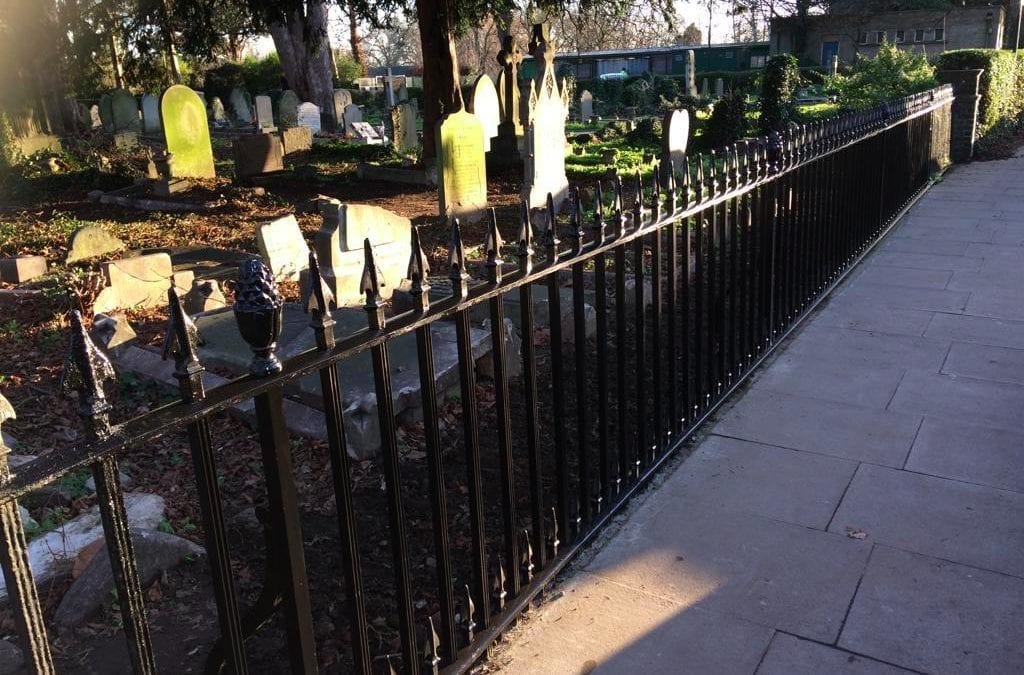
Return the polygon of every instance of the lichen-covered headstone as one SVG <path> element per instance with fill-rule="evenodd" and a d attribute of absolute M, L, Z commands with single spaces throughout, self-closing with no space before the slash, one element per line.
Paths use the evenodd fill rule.
<path fill-rule="evenodd" d="M 253 122 L 253 118 L 250 105 L 250 99 L 249 94 L 241 89 L 236 87 L 230 93 L 229 100 L 233 114 L 237 122 L 241 126 L 250 126 Z"/>
<path fill-rule="evenodd" d="M 304 102 L 297 107 L 298 126 L 309 128 L 314 135 L 320 133 L 321 127 L 320 108 L 314 104 L 309 102 Z"/>
<path fill-rule="evenodd" d="M 593 96 L 590 91 L 584 90 L 580 95 L 580 120 L 587 123 L 593 116 Z"/>
<path fill-rule="evenodd" d="M 71 263 L 121 251 L 126 248 L 125 243 L 98 225 L 92 224 L 79 227 L 71 234 L 68 244 L 68 251 L 65 263 Z"/>
<path fill-rule="evenodd" d="M 274 123 L 272 102 L 270 97 L 265 95 L 255 97 L 256 122 L 259 129 L 264 130 L 272 130 L 275 128 Z"/>
<path fill-rule="evenodd" d="M 689 132 L 689 114 L 686 109 L 669 111 L 664 115 L 662 127 L 662 144 L 661 167 L 662 184 L 666 185 L 670 173 L 677 174 L 681 171 L 687 148 Z"/>
<path fill-rule="evenodd" d="M 353 122 L 363 122 L 363 115 L 361 110 L 358 105 L 350 104 L 344 108 L 343 117 L 345 132 L 349 134 L 354 134 Z"/>
<path fill-rule="evenodd" d="M 212 150 L 206 116 L 206 112 L 201 99 L 193 90 L 183 85 L 173 85 L 164 92 L 161 101 L 161 109 L 166 147 L 172 156 L 171 175 L 176 178 L 214 178 L 215 174 Z"/>
<path fill-rule="evenodd" d="M 308 268 L 308 248 L 294 215 L 290 215 L 268 222 L 258 223 L 256 232 L 257 248 L 267 266 L 277 280 L 289 279 L 298 280 L 301 272 Z"/>
<path fill-rule="evenodd" d="M 477 116 L 482 125 L 484 134 L 484 151 L 491 151 L 491 139 L 498 134 L 498 127 L 501 121 L 500 116 L 500 107 L 496 87 L 488 74 L 484 73 L 477 80 L 473 87 L 470 105 L 470 112 Z"/>
<path fill-rule="evenodd" d="M 114 133 L 113 119 L 112 98 L 110 93 L 105 93 L 101 95 L 98 103 L 99 115 L 103 129 L 108 133 Z"/>
<path fill-rule="evenodd" d="M 159 133 L 162 127 L 159 112 L 159 100 L 154 94 L 146 94 L 141 98 L 141 103 L 143 118 L 143 128 L 146 133 Z"/>
<path fill-rule="evenodd" d="M 278 104 L 279 109 L 278 120 L 282 129 L 294 128 L 298 126 L 298 107 L 301 102 L 295 92 L 286 89 L 282 94 Z"/>
<path fill-rule="evenodd" d="M 312 132 L 309 128 L 303 127 L 293 127 L 284 129 L 279 132 L 284 154 L 287 155 L 296 152 L 306 151 L 312 148 Z"/>
<path fill-rule="evenodd" d="M 560 90 L 553 67 L 544 68 L 544 77 L 537 90 L 532 90 L 529 104 L 530 118 L 525 137 L 524 178 L 523 195 L 532 209 L 545 207 L 548 194 L 552 195 L 556 212 L 561 208 L 568 191 L 568 181 L 565 171 L 565 124 L 569 111 L 568 88 L 564 81 Z M 548 32 L 534 29 L 534 59 L 553 59 L 555 50 L 551 43 L 538 43 Z"/>
<path fill-rule="evenodd" d="M 138 102 L 131 93 L 123 89 L 116 89 L 111 94 L 111 100 L 113 131 L 141 131 L 141 121 L 139 117 L 139 111 Z"/>
<path fill-rule="evenodd" d="M 216 125 L 220 125 L 224 123 L 226 119 L 226 112 L 222 101 L 218 96 L 214 96 L 210 104 L 210 120 Z"/>
<path fill-rule="evenodd" d="M 392 141 L 396 149 L 401 152 L 415 149 L 419 144 L 416 126 L 416 111 L 415 106 L 409 103 L 402 103 L 391 110 L 391 117 L 394 137 Z"/>
<path fill-rule="evenodd" d="M 478 118 L 470 113 L 461 110 L 445 116 L 438 124 L 436 136 L 439 177 L 440 214 L 447 217 L 454 216 L 465 217 L 471 221 L 478 220 L 487 204 L 487 189 L 485 155 L 483 143 L 483 128 Z"/>

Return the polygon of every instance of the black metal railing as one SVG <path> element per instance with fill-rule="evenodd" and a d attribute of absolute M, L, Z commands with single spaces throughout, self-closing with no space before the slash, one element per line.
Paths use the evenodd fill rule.
<path fill-rule="evenodd" d="M 118 454 L 166 433 L 185 430 L 191 449 L 221 635 L 207 658 L 208 671 L 248 672 L 246 641 L 272 613 L 282 618 L 292 672 L 318 670 L 317 640 L 291 450 L 283 409 L 286 388 L 306 375 L 319 374 L 337 522 L 338 573 L 344 578 L 347 644 L 343 661 L 356 673 L 397 668 L 404 672 L 462 672 L 478 660 L 570 559 L 856 263 L 926 186 L 948 155 L 951 90 L 947 86 L 872 109 L 690 157 L 668 184 L 613 181 L 610 195 L 599 183 L 589 198 L 573 192 L 568 226 L 545 225 L 537 243 L 525 207 L 514 245 L 504 245 L 492 210 L 488 224 L 482 280 L 471 280 L 458 221 L 452 222 L 447 294 L 432 293 L 426 257 L 414 230 L 410 268 L 412 310 L 387 317 L 369 243 L 361 285 L 369 324 L 364 331 L 336 340 L 329 293 L 313 255 L 306 298 L 317 347 L 281 364 L 274 354 L 283 304 L 265 267 L 249 261 L 241 271 L 234 309 L 241 333 L 254 350 L 251 375 L 205 391 L 197 348 L 198 334 L 172 289 L 165 357 L 174 357 L 181 401 L 120 424 L 111 424 L 103 386 L 116 375 L 75 314 L 64 387 L 78 394 L 87 442 L 54 450 L 11 475 L 0 454 L 0 561 L 29 664 L 37 673 L 54 670 L 49 641 L 28 560 L 16 498 L 80 468 L 92 467 L 132 665 L 136 673 L 156 672 L 152 643 L 118 476 Z M 210 419 L 234 404 L 254 399 L 268 517 L 265 588 L 244 613 L 234 582 Z M 388 587 L 383 600 L 366 591 L 366 539 L 381 543 L 381 533 L 361 531 L 343 422 L 343 390 L 336 365 L 366 351 L 371 358 L 381 436 L 379 463 L 387 512 Z M 414 334 L 423 413 L 422 466 L 400 457 L 388 345 Z M 458 356 L 457 403 L 462 428 L 441 427 L 442 392 L 436 389 L 432 326 L 439 321 L 453 322 Z M 471 313 L 485 307 L 491 330 L 493 402 L 482 406 L 472 344 Z M 368 605 L 387 608 L 397 627 L 397 650 L 371 636 Z M 409 533 L 427 527 L 434 565 L 413 564 Z M 502 328 L 518 302 L 522 374 L 512 374 L 516 358 Z M 547 328 L 538 321 L 538 300 L 547 300 Z M 428 507 L 412 518 L 407 506 L 412 497 Z M 426 477 L 412 487 L 402 475 L 415 469 Z M 571 324 L 560 321 L 566 298 Z M 546 223 L 556 221 L 550 198 Z"/>

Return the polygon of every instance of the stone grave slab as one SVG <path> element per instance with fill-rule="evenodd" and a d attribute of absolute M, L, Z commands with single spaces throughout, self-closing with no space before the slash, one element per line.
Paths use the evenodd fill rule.
<path fill-rule="evenodd" d="M 308 127 L 291 127 L 286 129 L 281 129 L 281 144 L 283 147 L 285 155 L 289 155 L 295 152 L 302 152 L 313 147 L 313 130 Z"/>
<path fill-rule="evenodd" d="M 154 94 L 145 94 L 141 100 L 141 104 L 143 119 L 143 130 L 148 134 L 152 134 L 159 133 L 162 129 L 159 107 L 159 100 Z"/>
<path fill-rule="evenodd" d="M 65 262 L 71 263 L 121 251 L 126 248 L 125 243 L 98 225 L 85 225 L 76 229 L 70 236 L 68 246 L 68 252 Z"/>
<path fill-rule="evenodd" d="M 298 280 L 301 272 L 308 268 L 308 247 L 294 215 L 289 215 L 282 218 L 257 224 L 256 229 L 257 248 L 262 258 L 277 280 L 287 279 Z"/>
<path fill-rule="evenodd" d="M 355 134 L 353 125 L 354 123 L 363 121 L 363 114 L 361 109 L 353 103 L 349 103 L 344 109 L 343 114 L 344 129 L 347 134 L 351 135 Z"/>
<path fill-rule="evenodd" d="M 233 147 L 235 171 L 236 178 L 241 179 L 280 171 L 284 171 L 283 156 L 283 147 L 281 141 L 275 136 L 271 134 L 256 134 L 233 139 Z"/>
<path fill-rule="evenodd" d="M 250 126 L 253 122 L 253 117 L 250 105 L 251 100 L 248 92 L 236 87 L 231 92 L 229 96 L 229 102 L 231 106 L 233 115 L 239 126 Z"/>
<path fill-rule="evenodd" d="M 273 108 L 270 96 L 260 95 L 255 98 L 256 123 L 259 129 L 265 131 L 271 131 L 275 129 L 273 114 Z"/>
<path fill-rule="evenodd" d="M 329 286 L 339 306 L 363 304 L 364 298 L 359 289 L 364 260 L 363 243 L 365 238 L 370 238 L 382 285 L 381 293 L 384 298 L 390 297 L 405 277 L 411 253 L 411 221 L 379 207 L 363 204 L 345 204 L 333 199 L 320 201 L 320 210 L 323 215 L 323 224 L 315 237 L 315 246 L 324 279 Z"/>
<path fill-rule="evenodd" d="M 301 102 L 295 92 L 290 90 L 284 90 L 278 103 L 278 118 L 281 129 L 293 128 L 298 126 L 298 108 Z"/>
<path fill-rule="evenodd" d="M 8 283 L 22 283 L 43 275 L 47 272 L 47 262 L 45 256 L 35 255 L 23 255 L 19 256 L 0 258 L 0 281 Z"/>
<path fill-rule="evenodd" d="M 207 118 L 202 100 L 193 90 L 183 85 L 174 85 L 165 91 L 161 100 L 161 111 L 164 124 L 164 134 L 168 152 L 172 153 L 171 176 L 177 178 L 212 178 L 216 176 L 215 172 Z"/>
<path fill-rule="evenodd" d="M 523 197 L 527 200 L 531 209 L 541 209 L 545 207 L 548 193 L 552 195 L 556 212 L 558 212 L 568 195 L 568 181 L 565 171 L 565 124 L 568 114 L 568 104 L 565 84 L 560 91 L 552 69 L 548 69 L 546 78 L 530 101 L 531 121 L 527 126 L 525 144 Z"/>
<path fill-rule="evenodd" d="M 114 147 L 123 150 L 130 150 L 139 147 L 139 132 L 135 131 L 126 130 L 117 132 L 113 135 Z"/>
<path fill-rule="evenodd" d="M 321 133 L 321 124 L 320 111 L 319 107 L 312 103 L 308 102 L 304 102 L 299 105 L 297 109 L 298 121 L 298 126 L 310 129 L 314 135 Z"/>
<path fill-rule="evenodd" d="M 371 124 L 364 122 L 355 122 L 351 124 L 352 132 L 357 140 L 365 144 L 379 144 L 384 141 Z"/>
<path fill-rule="evenodd" d="M 113 132 L 124 131 L 141 131 L 142 127 L 139 112 L 138 102 L 131 93 L 123 89 L 117 89 L 112 92 L 110 100 L 112 115 Z"/>
<path fill-rule="evenodd" d="M 698 93 L 695 74 L 696 72 L 696 62 L 695 53 L 692 49 L 685 52 L 685 87 L 684 91 L 687 96 L 696 97 Z"/>
<path fill-rule="evenodd" d="M 167 292 L 172 280 L 173 270 L 170 256 L 165 252 L 131 257 L 104 263 L 101 268 L 106 284 L 97 297 L 94 304 L 94 313 L 108 314 L 116 310 L 123 309 L 155 307 L 163 305 L 167 300 Z"/>
<path fill-rule="evenodd" d="M 590 91 L 584 90 L 580 95 L 580 117 L 581 121 L 586 122 L 590 120 L 593 116 L 593 96 Z"/>
<path fill-rule="evenodd" d="M 487 186 L 485 156 L 483 140 L 483 129 L 479 119 L 470 113 L 461 110 L 445 116 L 439 123 L 436 136 L 439 178 L 440 215 L 444 217 L 458 216 L 467 218 L 471 221 L 478 220 L 487 204 Z"/>
<path fill-rule="evenodd" d="M 663 120 L 661 164 L 662 174 L 662 185 L 667 185 L 667 179 L 670 173 L 677 174 L 681 172 L 686 153 L 689 134 L 689 114 L 687 110 L 683 109 L 666 112 Z"/>
<path fill-rule="evenodd" d="M 474 85 L 470 102 L 470 110 L 480 121 L 483 128 L 484 149 L 487 153 L 491 148 L 491 139 L 498 134 L 498 127 L 501 121 L 500 116 L 500 109 L 497 92 L 494 84 L 489 75 L 485 73 L 479 77 Z"/>

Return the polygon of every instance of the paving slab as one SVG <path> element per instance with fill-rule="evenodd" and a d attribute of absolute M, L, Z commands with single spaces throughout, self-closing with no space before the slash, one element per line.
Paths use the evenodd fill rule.
<path fill-rule="evenodd" d="M 1011 320 L 1024 320 L 1024 303 L 1020 289 L 991 288 L 972 292 L 964 313 L 980 316 Z"/>
<path fill-rule="evenodd" d="M 986 317 L 935 313 L 923 334 L 927 337 L 941 339 L 948 338 L 957 341 L 1024 349 L 1024 323 Z"/>
<path fill-rule="evenodd" d="M 865 280 L 875 284 L 885 284 L 895 287 L 945 289 L 954 273 L 950 270 L 925 269 L 887 265 L 867 265 L 863 276 Z"/>
<path fill-rule="evenodd" d="M 880 252 L 904 253 L 955 256 L 963 256 L 969 242 L 945 241 L 893 236 L 886 239 L 879 247 Z"/>
<path fill-rule="evenodd" d="M 1021 638 L 1024 624 L 1024 580 L 886 547 L 877 547 L 855 598 L 838 643 L 840 647 L 923 672 L 946 673 L 1010 674 L 1024 672 L 1024 642 Z"/>
<path fill-rule="evenodd" d="M 947 287 L 950 290 L 973 292 L 980 291 L 985 292 L 991 290 L 1017 290 L 1024 286 L 1024 262 L 1008 265 L 1000 261 L 996 266 L 985 260 L 980 270 L 963 270 L 954 272 Z"/>
<path fill-rule="evenodd" d="M 873 254 L 868 262 L 869 266 L 894 266 L 907 268 L 952 271 L 964 269 L 979 269 L 982 262 L 982 256 L 968 257 L 960 254 L 952 255 L 941 255 L 929 253 L 915 253 L 887 251 L 883 250 Z"/>
<path fill-rule="evenodd" d="M 809 325 L 821 325 L 873 332 L 915 336 L 922 336 L 933 318 L 934 312 L 919 310 L 912 310 L 878 307 L 837 299 L 831 299 L 811 319 Z"/>
<path fill-rule="evenodd" d="M 751 513 L 782 521 L 822 530 L 826 528 L 857 466 L 856 462 L 779 447 L 718 436 L 710 436 L 669 481 L 665 488 L 675 491 L 684 506 L 692 503 L 704 507 Z M 773 487 L 769 490 L 763 489 L 766 484 Z"/>
<path fill-rule="evenodd" d="M 953 343 L 948 356 L 942 368 L 942 372 L 947 374 L 1013 384 L 1024 385 L 1024 350 L 967 343 Z"/>
<path fill-rule="evenodd" d="M 871 547 L 865 542 L 753 515 L 681 505 L 669 482 L 659 492 L 669 497 L 651 500 L 635 511 L 622 530 L 586 567 L 587 571 L 630 588 L 720 612 L 829 643 L 835 640 Z"/>
<path fill-rule="evenodd" d="M 912 673 L 907 670 L 811 641 L 777 631 L 760 666 L 756 671 L 757 675 L 809 675 L 815 673 L 834 675 L 900 675 Z"/>
<path fill-rule="evenodd" d="M 853 330 L 826 326 L 810 325 L 803 328 L 786 349 L 786 354 L 801 358 L 808 357 L 861 367 L 896 368 L 913 369 L 938 373 L 950 348 L 951 341 Z"/>
<path fill-rule="evenodd" d="M 905 468 L 911 471 L 1024 493 L 1024 433 L 1003 430 L 951 420 L 928 417 L 924 420 L 907 460 Z"/>
<path fill-rule="evenodd" d="M 689 604 L 643 593 L 589 574 L 579 574 L 563 591 L 563 595 L 534 614 L 526 628 L 513 634 L 509 651 L 493 660 L 503 673 L 516 674 L 586 673 L 627 674 L 642 672 L 660 673 L 677 672 L 683 663 L 688 673 L 752 673 L 772 637 L 772 629 L 736 618 L 705 610 L 698 604 Z"/>
<path fill-rule="evenodd" d="M 1024 430 L 1024 387 L 1015 385 L 947 375 L 908 371 L 899 386 L 888 408 L 892 411 L 957 419 L 976 424 L 986 424 L 999 428 L 1014 430 Z"/>
<path fill-rule="evenodd" d="M 829 527 L 830 532 L 845 533 L 850 528 L 865 532 L 868 540 L 915 552 L 1018 576 L 1024 576 L 1024 494 L 877 466 L 861 464 Z"/>
<path fill-rule="evenodd" d="M 921 417 L 858 407 L 849 404 L 752 389 L 730 408 L 713 428 L 712 433 L 784 447 L 899 468 L 903 465 L 921 423 Z"/>
<path fill-rule="evenodd" d="M 885 409 L 897 388 L 904 373 L 903 368 L 883 367 L 865 367 L 850 363 L 840 363 L 833 360 L 812 359 L 808 356 L 784 352 L 753 379 L 753 388 L 854 405 L 881 410 Z"/>
<path fill-rule="evenodd" d="M 957 313 L 963 312 L 971 296 L 969 292 L 915 288 L 894 288 L 885 284 L 872 283 L 866 275 L 838 293 L 836 297 L 854 303 L 871 306 L 930 311 Z"/>

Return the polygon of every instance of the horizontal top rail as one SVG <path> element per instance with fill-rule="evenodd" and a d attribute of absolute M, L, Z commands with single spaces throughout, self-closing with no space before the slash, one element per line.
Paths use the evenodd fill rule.
<path fill-rule="evenodd" d="M 577 244 L 563 250 L 542 241 L 538 245 L 547 248 L 547 256 L 539 266 L 533 263 L 533 238 L 528 214 L 523 215 L 518 241 L 519 269 L 471 287 L 466 294 L 455 288 L 451 297 L 435 302 L 427 301 L 427 285 L 422 283 L 422 306 L 392 318 L 378 328 L 367 328 L 339 340 L 333 348 L 308 350 L 285 361 L 282 371 L 262 377 L 246 375 L 209 390 L 201 401 L 172 403 L 122 423 L 111 425 L 97 440 L 56 449 L 20 468 L 13 477 L 0 485 L 0 505 L 13 500 L 59 477 L 133 445 L 178 429 L 325 368 L 454 313 L 459 312 L 587 261 L 654 232 L 666 223 L 696 216 L 708 209 L 769 184 L 792 171 L 950 103 L 954 92 L 948 84 L 864 111 L 842 116 L 728 146 L 720 155 L 712 150 L 710 168 L 705 176 L 704 155 L 697 155 L 695 177 L 687 160 L 679 186 L 667 185 L 664 197 L 655 171 L 649 208 L 643 207 L 643 188 L 637 176 L 637 194 L 631 211 L 624 208 L 621 180 L 616 179 L 616 205 L 611 217 L 611 231 L 606 233 L 603 212 L 597 213 L 598 228 L 586 228 L 597 237 L 583 245 L 582 215 L 577 191 L 572 215 L 577 231 Z M 553 209 L 549 209 L 549 222 L 553 222 Z M 501 266 L 500 258 L 489 262 Z"/>

